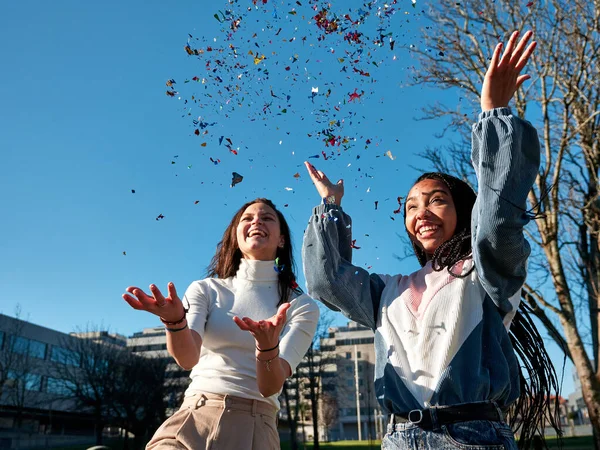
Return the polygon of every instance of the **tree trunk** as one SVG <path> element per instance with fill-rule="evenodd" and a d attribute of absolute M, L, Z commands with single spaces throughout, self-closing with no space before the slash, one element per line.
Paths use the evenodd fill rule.
<path fill-rule="evenodd" d="M 290 446 L 291 450 L 298 450 L 297 440 L 296 425 L 294 418 L 292 416 L 292 412 L 290 407 L 290 403 L 287 380 L 286 382 L 285 380 L 283 389 L 284 399 L 288 416 L 288 424 L 290 432 Z"/>

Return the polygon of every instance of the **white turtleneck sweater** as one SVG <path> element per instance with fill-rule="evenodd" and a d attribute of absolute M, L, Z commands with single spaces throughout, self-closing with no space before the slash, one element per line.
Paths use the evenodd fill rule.
<path fill-rule="evenodd" d="M 234 316 L 250 318 L 257 321 L 270 318 L 277 312 L 279 299 L 277 273 L 274 268 L 274 261 L 258 261 L 242 259 L 236 276 L 224 279 L 208 278 L 194 282 L 188 287 L 183 300 L 185 306 L 189 301 L 189 310 L 187 316 L 189 326 L 202 337 L 202 347 L 199 361 L 191 372 L 191 383 L 186 392 L 186 396 L 199 392 L 229 395 L 265 401 L 279 409 L 278 394 L 266 398 L 261 395 L 257 387 L 255 353 L 255 340 L 249 332 L 240 330 L 233 320 Z M 315 302 L 304 293 L 290 301 L 291 306 L 287 312 L 286 323 L 280 336 L 280 357 L 288 362 L 293 372 L 305 354 L 314 336 L 320 312 Z"/>

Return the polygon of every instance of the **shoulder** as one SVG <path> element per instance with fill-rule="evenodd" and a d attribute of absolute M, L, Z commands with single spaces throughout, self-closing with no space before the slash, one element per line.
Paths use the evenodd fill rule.
<path fill-rule="evenodd" d="M 219 295 L 219 291 L 223 296 L 223 288 L 230 290 L 232 285 L 231 278 L 222 279 L 214 278 L 203 278 L 205 279 L 196 280 L 190 283 L 185 293 L 186 296 L 201 296 L 209 298 Z"/>
<path fill-rule="evenodd" d="M 294 311 L 313 312 L 319 313 L 319 309 L 316 301 L 306 294 L 302 293 L 295 298 L 290 301 L 290 305 L 291 305 L 290 309 Z"/>

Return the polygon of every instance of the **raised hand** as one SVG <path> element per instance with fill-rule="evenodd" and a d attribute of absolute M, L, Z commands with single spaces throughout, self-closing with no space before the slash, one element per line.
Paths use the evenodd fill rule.
<path fill-rule="evenodd" d="M 481 94 L 481 102 L 482 112 L 495 108 L 508 106 L 509 102 L 523 82 L 531 78 L 528 74 L 519 75 L 527 63 L 537 44 L 534 40 L 528 46 L 527 44 L 533 34 L 531 31 L 526 32 L 518 44 L 516 44 L 519 34 L 516 30 L 511 36 L 502 56 L 500 56 L 504 44 L 500 43 L 495 48 L 490 65 L 486 73 L 483 84 Z"/>
<path fill-rule="evenodd" d="M 334 201 L 338 206 L 341 204 L 341 200 L 344 194 L 344 186 L 342 178 L 334 185 L 323 172 L 316 169 L 313 165 L 308 162 L 304 162 L 310 176 L 321 198 L 335 197 Z"/>
<path fill-rule="evenodd" d="M 279 342 L 280 335 L 286 320 L 286 311 L 292 306 L 288 303 L 283 303 L 278 309 L 277 313 L 270 318 L 265 320 L 255 321 L 247 317 L 240 318 L 236 316 L 232 318 L 241 330 L 250 332 L 256 341 L 256 347 L 262 351 L 275 348 Z"/>
<path fill-rule="evenodd" d="M 175 322 L 179 320 L 184 316 L 185 310 L 183 304 L 177 294 L 174 284 L 172 282 L 168 284 L 168 297 L 164 297 L 156 285 L 150 285 L 150 289 L 152 296 L 147 295 L 142 289 L 132 286 L 126 288 L 127 293 L 122 296 L 127 303 L 133 308 L 137 310 L 144 310 L 156 315 L 168 322 Z"/>

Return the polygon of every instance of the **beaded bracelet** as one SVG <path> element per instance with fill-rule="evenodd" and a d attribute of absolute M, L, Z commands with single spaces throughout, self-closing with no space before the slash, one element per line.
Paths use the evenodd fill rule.
<path fill-rule="evenodd" d="M 269 373 L 271 371 L 270 366 L 270 365 L 272 362 L 273 361 L 279 357 L 279 349 L 277 353 L 273 358 L 272 358 L 268 360 L 262 360 L 257 357 L 256 356 L 256 360 L 265 364 L 266 368 L 266 369 Z"/>
<path fill-rule="evenodd" d="M 179 320 L 174 322 L 170 322 L 165 320 L 161 317 L 159 317 L 159 318 L 163 324 L 168 325 L 178 325 L 182 323 L 186 318 L 187 310 L 184 309 L 184 313 L 183 317 Z"/>

